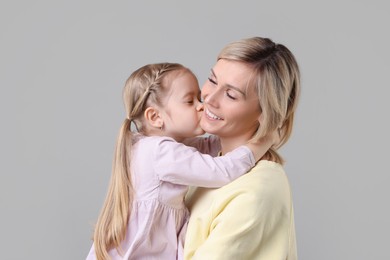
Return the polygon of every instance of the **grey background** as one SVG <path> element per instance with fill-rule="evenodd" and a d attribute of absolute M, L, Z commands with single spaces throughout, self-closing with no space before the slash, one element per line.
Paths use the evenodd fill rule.
<path fill-rule="evenodd" d="M 124 116 L 121 93 L 124 82 L 133 70 L 147 63 L 166 61 L 180 62 L 191 68 L 203 84 L 219 50 L 229 42 L 251 36 L 265 36 L 288 46 L 296 56 L 301 67 L 303 88 L 293 136 L 281 152 L 287 161 L 286 168 L 293 189 L 299 258 L 308 260 L 351 259 L 390 259 L 389 240 L 390 227 L 388 151 L 389 143 L 388 105 L 390 65 L 389 4 L 385 1 L 183 1 L 176 0 L 160 1 L 47 1 L 18 1 L 2 0 L 0 4 L 0 117 L 1 122 L 0 149 L 0 259 L 84 259 L 91 245 L 91 232 L 104 198 L 109 178 L 116 136 Z"/>

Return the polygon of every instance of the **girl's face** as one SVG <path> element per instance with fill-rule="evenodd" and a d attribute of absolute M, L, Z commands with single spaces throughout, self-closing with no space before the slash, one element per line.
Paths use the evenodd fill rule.
<path fill-rule="evenodd" d="M 230 140 L 238 145 L 243 144 L 251 138 L 258 128 L 260 115 L 260 110 L 259 99 L 253 87 L 247 87 L 253 72 L 252 68 L 245 63 L 220 59 L 213 68 L 209 78 L 204 85 L 202 89 L 202 98 L 204 101 L 204 111 L 200 125 L 208 133 L 218 135 L 221 139 L 221 141 Z"/>
<path fill-rule="evenodd" d="M 168 77 L 170 87 L 170 91 L 165 101 L 165 106 L 163 109 L 163 113 L 164 126 L 163 124 L 164 135 L 174 138 L 177 141 L 181 141 L 186 138 L 192 137 L 204 134 L 204 133 L 199 124 L 203 110 L 203 106 L 200 101 L 200 91 L 197 79 L 192 73 L 186 71 L 184 72 L 181 71 L 177 73 L 175 72 Z"/>

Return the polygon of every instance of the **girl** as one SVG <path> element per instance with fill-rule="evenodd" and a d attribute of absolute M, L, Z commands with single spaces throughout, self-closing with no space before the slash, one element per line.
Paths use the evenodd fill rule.
<path fill-rule="evenodd" d="M 108 193 L 94 231 L 94 243 L 86 259 L 182 259 L 183 240 L 189 215 L 183 201 L 189 185 L 208 187 L 219 187 L 235 179 L 250 169 L 271 145 L 271 140 L 264 140 L 255 145 L 247 143 L 246 146 L 241 146 L 225 156 L 213 158 L 181 143 L 184 139 L 204 134 L 198 123 L 204 106 L 199 102 L 200 92 L 197 80 L 191 71 L 179 64 L 169 63 L 145 65 L 132 73 L 125 85 L 123 95 L 127 115 L 119 134 Z M 204 152 L 215 155 L 220 151 L 219 140 L 213 136 L 200 141 L 192 142 Z M 132 122 L 137 132 L 130 131 Z"/>

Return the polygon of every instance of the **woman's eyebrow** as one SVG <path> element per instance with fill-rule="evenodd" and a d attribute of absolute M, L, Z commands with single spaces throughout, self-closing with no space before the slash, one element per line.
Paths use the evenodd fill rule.
<path fill-rule="evenodd" d="M 216 75 L 213 69 L 211 69 L 212 76 L 217 79 Z"/>
<path fill-rule="evenodd" d="M 240 93 L 246 98 L 246 93 L 241 90 L 241 89 L 236 87 L 229 84 L 225 84 L 225 87 L 231 89 L 235 90 Z"/>
<path fill-rule="evenodd" d="M 229 88 L 235 90 L 240 93 L 246 98 L 246 93 L 244 92 L 239 88 L 229 84 L 225 84 L 224 86 L 225 88 Z M 213 77 L 217 79 L 217 77 L 213 69 L 211 69 L 211 74 L 212 72 Z"/>

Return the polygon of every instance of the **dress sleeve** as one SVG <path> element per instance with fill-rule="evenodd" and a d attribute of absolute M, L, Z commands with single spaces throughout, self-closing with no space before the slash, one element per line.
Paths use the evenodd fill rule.
<path fill-rule="evenodd" d="M 288 230 L 287 225 L 288 221 L 284 221 L 289 217 L 284 212 L 279 209 L 274 209 L 273 203 L 268 203 L 248 194 L 244 194 L 231 199 L 219 212 L 219 213 L 212 221 L 207 239 L 198 247 L 191 259 L 196 260 L 211 259 L 215 260 L 236 259 L 255 259 L 259 260 L 280 259 L 294 259 L 292 258 L 287 258 L 287 249 L 285 237 Z"/>
<path fill-rule="evenodd" d="M 154 157 L 150 159 L 154 160 L 154 169 L 160 180 L 182 185 L 187 185 L 212 188 L 216 187 L 220 187 L 228 183 L 244 174 L 254 166 L 255 160 L 250 149 L 245 146 L 241 146 L 223 156 L 217 157 L 213 157 L 207 154 L 203 154 L 193 148 L 169 139 L 162 139 L 157 145 Z"/>

